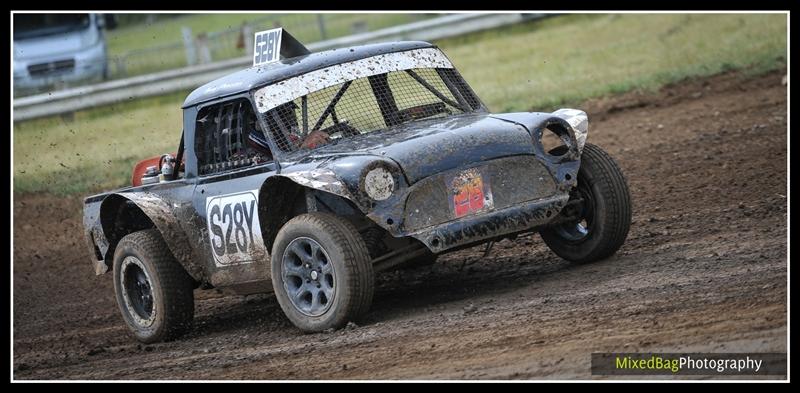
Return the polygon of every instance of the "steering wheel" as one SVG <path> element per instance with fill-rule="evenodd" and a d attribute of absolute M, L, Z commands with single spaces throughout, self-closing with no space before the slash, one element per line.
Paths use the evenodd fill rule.
<path fill-rule="evenodd" d="M 432 116 L 441 113 L 452 113 L 447 108 L 445 103 L 441 102 L 435 102 L 437 103 L 425 104 L 411 107 L 398 111 L 398 113 L 404 120 L 411 119 L 416 120 Z"/>
<path fill-rule="evenodd" d="M 336 133 L 341 133 L 343 137 L 348 137 L 360 135 L 362 133 L 357 129 L 350 125 L 348 120 L 344 120 L 331 126 L 321 130 L 329 135 L 333 135 Z"/>

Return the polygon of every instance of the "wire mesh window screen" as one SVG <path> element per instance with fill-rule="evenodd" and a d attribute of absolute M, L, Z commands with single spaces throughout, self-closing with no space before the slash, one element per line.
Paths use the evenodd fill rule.
<path fill-rule="evenodd" d="M 249 100 L 243 99 L 203 108 L 198 114 L 195 133 L 195 149 L 198 161 L 200 175 L 211 174 L 227 170 L 239 168 L 273 160 L 268 150 L 259 146 L 257 142 L 264 139 L 257 137 L 261 132 Z"/>
<path fill-rule="evenodd" d="M 262 115 L 277 145 L 282 151 L 289 152 L 301 149 L 312 149 L 328 143 L 336 143 L 342 139 L 380 130 L 410 122 L 475 111 L 483 106 L 455 69 L 420 68 L 411 70 L 397 71 L 356 79 L 319 90 L 276 107 Z"/>

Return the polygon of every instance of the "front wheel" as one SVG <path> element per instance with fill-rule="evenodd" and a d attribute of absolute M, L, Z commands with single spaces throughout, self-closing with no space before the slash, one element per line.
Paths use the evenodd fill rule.
<path fill-rule="evenodd" d="M 624 242 L 629 231 L 631 220 L 631 198 L 626 181 L 619 167 L 609 155 L 598 146 L 587 143 L 584 147 L 581 158 L 581 166 L 578 173 L 577 186 L 570 194 L 570 200 L 580 200 L 579 215 L 575 220 L 547 228 L 539 233 L 550 249 L 560 257 L 575 263 L 589 263 L 606 258 L 614 254 Z"/>
<path fill-rule="evenodd" d="M 295 326 L 307 333 L 336 329 L 364 314 L 370 307 L 373 294 L 374 276 L 370 256 L 362 236 L 350 222 L 330 214 L 315 212 L 298 216 L 288 221 L 281 229 L 276 237 L 271 256 L 272 282 L 276 297 L 284 313 Z"/>

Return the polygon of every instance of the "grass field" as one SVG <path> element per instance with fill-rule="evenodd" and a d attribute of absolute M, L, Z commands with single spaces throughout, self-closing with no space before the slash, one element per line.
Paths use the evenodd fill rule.
<path fill-rule="evenodd" d="M 193 35 L 237 29 L 246 23 L 252 25 L 256 30 L 267 29 L 279 25 L 284 27 L 302 42 L 309 43 L 352 34 L 355 26 L 370 31 L 432 17 L 436 14 L 376 13 L 329 13 L 323 14 L 301 13 L 286 14 L 268 13 L 250 13 L 244 14 L 225 13 L 221 14 L 197 14 L 156 20 L 156 22 L 137 24 L 108 31 L 107 41 L 109 57 L 115 59 L 120 56 L 124 61 L 124 72 L 118 69 L 118 64 L 113 60 L 111 71 L 113 78 L 131 76 L 187 66 L 187 62 L 181 30 L 183 26 L 191 28 Z M 245 49 L 236 47 L 237 34 L 229 34 L 224 37 L 215 39 L 216 45 L 211 46 L 212 60 L 217 61 L 246 55 Z M 320 16 L 322 19 L 325 31 L 324 37 L 320 28 Z"/>
<path fill-rule="evenodd" d="M 323 38 L 319 33 L 317 15 L 312 13 L 302 14 L 248 13 L 244 14 L 230 13 L 221 14 L 198 14 L 169 19 L 163 19 L 150 23 L 131 26 L 110 30 L 107 37 L 109 56 L 115 56 L 131 50 L 142 49 L 152 46 L 182 42 L 181 28 L 185 26 L 190 27 L 194 33 L 221 31 L 239 27 L 245 23 L 258 23 L 258 25 L 271 25 L 276 22 L 285 27 L 298 38 L 310 43 Z M 353 24 L 359 21 L 366 21 L 369 31 L 409 21 L 416 18 L 403 13 L 361 14 L 330 13 L 323 14 L 328 38 L 348 34 Z M 305 36 L 299 36 L 301 31 Z"/>
<path fill-rule="evenodd" d="M 586 98 L 638 89 L 652 89 L 687 77 L 713 74 L 727 70 L 744 69 L 756 73 L 785 66 L 787 53 L 787 16 L 775 14 L 699 14 L 695 15 L 667 14 L 650 15 L 627 14 L 623 15 L 567 15 L 437 42 L 492 111 L 550 110 L 558 106 L 575 106 Z M 181 113 L 179 107 L 186 93 L 181 93 L 76 113 L 72 122 L 58 118 L 40 119 L 14 125 L 14 192 L 83 193 L 127 185 L 133 164 L 140 159 L 176 149 L 181 130 Z"/>

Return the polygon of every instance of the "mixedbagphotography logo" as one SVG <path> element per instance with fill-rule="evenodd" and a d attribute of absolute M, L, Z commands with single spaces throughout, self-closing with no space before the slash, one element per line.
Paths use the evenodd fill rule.
<path fill-rule="evenodd" d="M 787 358 L 785 353 L 593 353 L 591 364 L 592 375 L 786 375 Z"/>

